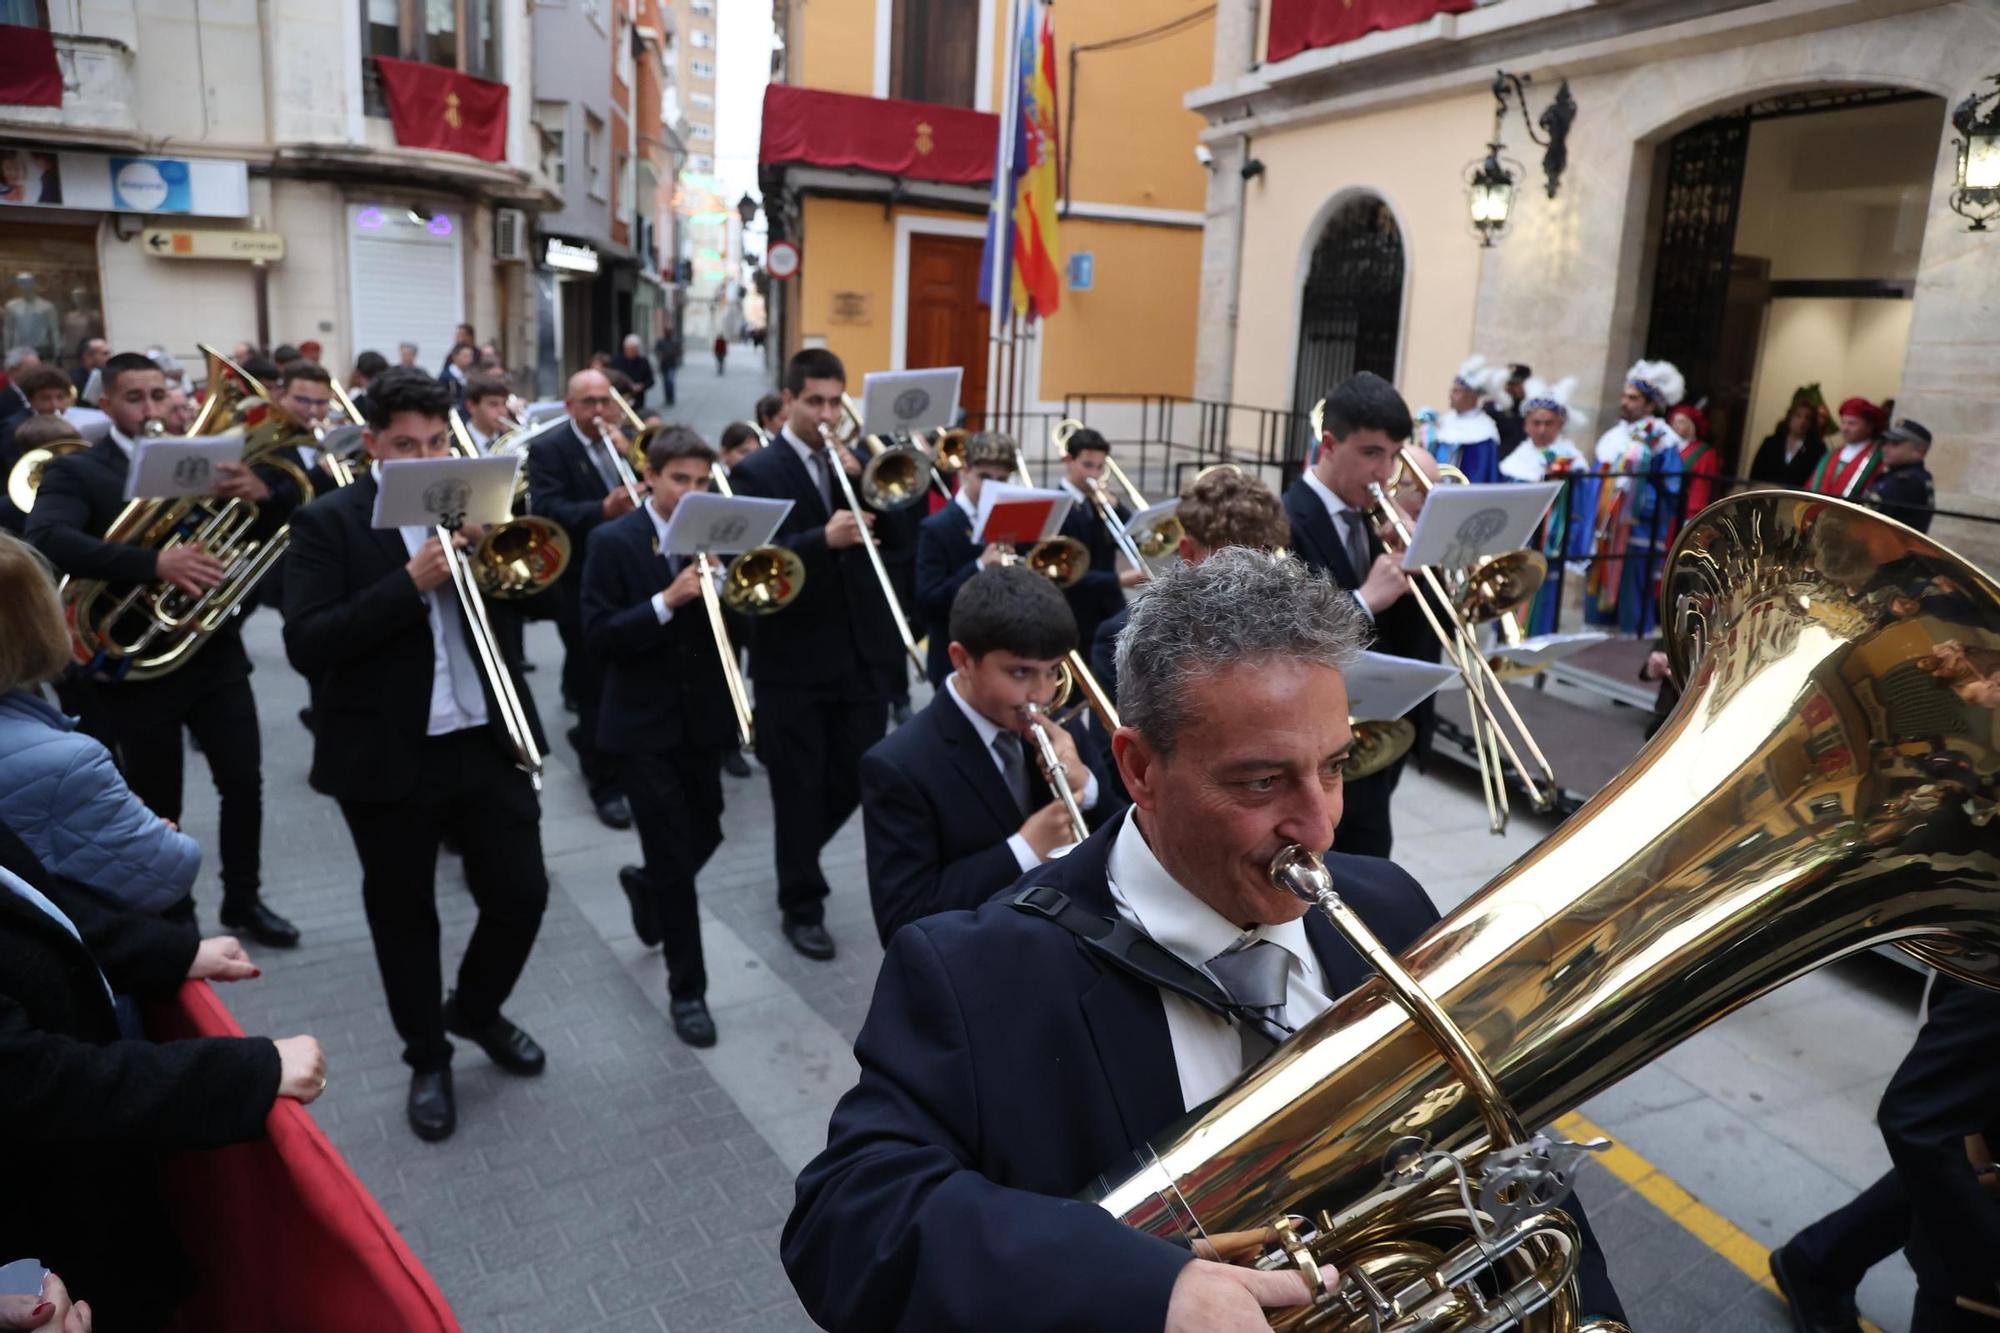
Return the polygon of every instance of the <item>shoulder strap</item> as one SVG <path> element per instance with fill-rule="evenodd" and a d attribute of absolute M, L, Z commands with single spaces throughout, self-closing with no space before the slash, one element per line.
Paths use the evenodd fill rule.
<path fill-rule="evenodd" d="M 1026 889 L 1008 901 L 1013 908 L 1040 916 L 1073 934 L 1088 949 L 1109 964 L 1155 988 L 1176 994 L 1223 1018 L 1240 1017 L 1236 1003 L 1215 982 L 1118 916 L 1105 917 L 1073 902 L 1066 894 L 1050 886 L 1035 886 Z"/>

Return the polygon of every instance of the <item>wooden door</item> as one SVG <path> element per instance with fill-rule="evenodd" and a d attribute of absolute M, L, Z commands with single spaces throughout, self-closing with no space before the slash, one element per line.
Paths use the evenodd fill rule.
<path fill-rule="evenodd" d="M 983 244 L 979 238 L 918 233 L 911 235 L 907 299 L 905 369 L 956 366 L 964 367 L 960 402 L 970 428 L 982 428 L 986 396 L 989 307 L 977 299 Z"/>

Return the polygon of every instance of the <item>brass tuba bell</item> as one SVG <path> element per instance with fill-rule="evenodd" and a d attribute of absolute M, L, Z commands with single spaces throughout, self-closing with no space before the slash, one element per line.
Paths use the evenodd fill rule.
<path fill-rule="evenodd" d="M 1579 1327 L 1571 1285 L 1579 1236 L 1553 1197 L 1523 1200 L 1519 1182 L 1538 1156 L 1567 1160 L 1576 1148 L 1529 1135 L 1734 1009 L 1822 964 L 1888 942 L 1977 985 L 2000 981 L 2000 588 L 1970 563 L 1899 523 L 1829 497 L 1766 490 L 1722 499 L 1688 522 L 1670 557 L 1661 594 L 1681 704 L 1629 768 L 1558 829 L 1400 955 L 1371 955 L 1319 859 L 1294 848 L 1273 867 L 1273 880 L 1322 909 L 1379 970 L 1119 1175 L 1099 1185 L 1094 1201 L 1127 1224 L 1225 1255 L 1240 1241 L 1248 1261 L 1305 1275 L 1314 1304 L 1273 1313 L 1274 1326 L 1336 1332 Z"/>

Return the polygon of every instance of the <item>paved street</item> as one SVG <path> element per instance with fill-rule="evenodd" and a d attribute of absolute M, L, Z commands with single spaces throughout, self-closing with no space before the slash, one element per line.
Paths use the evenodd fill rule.
<path fill-rule="evenodd" d="M 659 958 L 635 941 L 614 872 L 637 857 L 636 837 L 597 824 L 564 744 L 552 756 L 541 830 L 553 888 L 542 936 L 509 1012 L 550 1049 L 549 1072 L 539 1080 L 513 1080 L 459 1043 L 460 1131 L 440 1146 L 418 1143 L 403 1124 L 405 1082 L 362 917 L 352 848 L 333 803 L 307 790 L 308 736 L 295 718 L 306 690 L 283 660 L 276 616 L 261 611 L 247 625 L 265 737 L 267 896 L 306 932 L 296 953 L 259 952 L 265 977 L 224 991 L 248 1031 L 317 1034 L 330 1052 L 330 1086 L 313 1111 L 429 1267 L 468 1329 L 777 1330 L 810 1328 L 774 1256 L 796 1169 L 821 1146 L 828 1109 L 853 1076 L 851 1050 L 880 958 L 866 904 L 858 819 L 830 847 L 825 866 L 836 889 L 827 921 L 842 949 L 834 964 L 807 963 L 782 942 L 773 898 L 767 789 L 761 777 L 728 783 L 727 841 L 700 884 L 719 1046 L 696 1054 L 671 1037 Z M 1914 991 L 1894 968 L 1869 961 L 1803 981 L 1728 1019 L 1583 1110 L 1630 1154 L 1589 1172 L 1583 1190 L 1640 1333 L 1788 1328 L 1777 1304 L 1721 1252 L 1739 1228 L 1753 1256 L 1871 1181 L 1887 1162 L 1871 1123 L 1873 1100 L 1914 1031 Z M 1487 835 L 1475 788 L 1450 771 L 1406 779 L 1396 801 L 1402 859 L 1448 908 L 1538 836 L 1521 820 L 1504 840 Z M 727 377 L 699 361 L 683 375 L 680 417 L 709 433 L 746 411 L 763 383 L 748 348 L 734 347 Z M 528 639 L 536 701 L 552 735 L 567 723 L 556 694 L 559 648 L 552 627 L 536 625 Z M 1863 1310 L 1885 1330 L 1906 1328 L 1911 1279 L 1898 1257 L 1864 1287 Z M 442 858 L 439 879 L 449 959 L 460 952 L 473 915 L 455 858 Z M 214 846 L 213 792 L 194 778 L 188 831 Z M 198 893 L 210 921 L 218 898 L 211 871 Z"/>

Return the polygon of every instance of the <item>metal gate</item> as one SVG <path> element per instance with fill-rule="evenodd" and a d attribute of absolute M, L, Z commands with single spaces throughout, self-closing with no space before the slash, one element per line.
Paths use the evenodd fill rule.
<path fill-rule="evenodd" d="M 1715 391 L 1751 120 L 1748 114 L 1733 114 L 1700 123 L 1674 137 L 1667 146 L 1667 163 L 1662 188 L 1662 209 L 1649 321 L 1643 356 L 1671 361 L 1685 376 L 1691 401 Z"/>
<path fill-rule="evenodd" d="M 1316 245 L 1302 299 L 1293 407 L 1298 426 L 1290 457 L 1304 457 L 1309 440 L 1308 414 L 1315 403 L 1333 387 L 1357 371 L 1368 370 L 1389 379 L 1395 378 L 1404 280 L 1404 251 L 1399 229 L 1388 206 L 1379 197 L 1359 196 L 1342 205 L 1330 218 Z"/>

